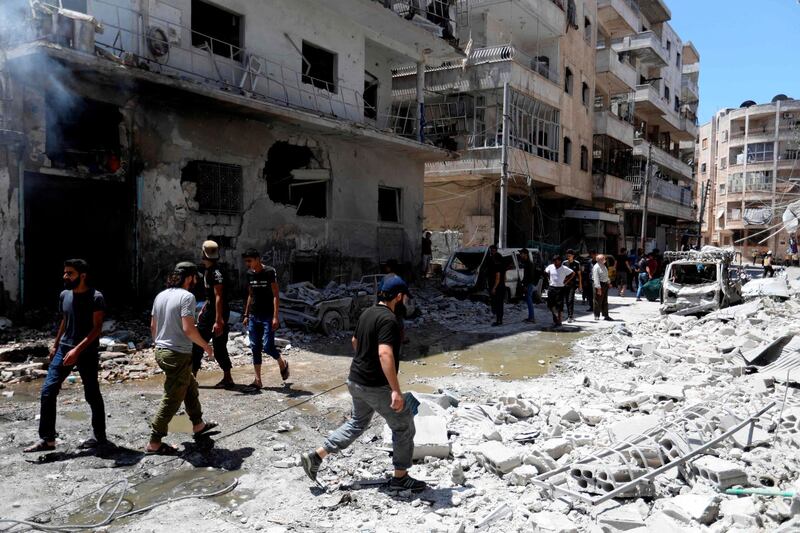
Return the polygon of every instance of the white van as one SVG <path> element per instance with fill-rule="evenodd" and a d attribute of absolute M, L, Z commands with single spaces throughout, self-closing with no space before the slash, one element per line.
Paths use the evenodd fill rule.
<path fill-rule="evenodd" d="M 476 246 L 456 249 L 444 266 L 442 287 L 445 293 L 457 296 L 468 296 L 489 297 L 487 276 L 488 266 L 488 252 L 489 246 Z M 522 296 L 521 282 L 523 274 L 518 255 L 519 248 L 505 248 L 497 251 L 506 261 L 507 268 L 506 277 L 507 296 L 506 301 L 517 299 Z"/>

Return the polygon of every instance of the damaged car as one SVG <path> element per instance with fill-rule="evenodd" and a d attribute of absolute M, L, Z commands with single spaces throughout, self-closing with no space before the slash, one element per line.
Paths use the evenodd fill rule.
<path fill-rule="evenodd" d="M 474 296 L 481 297 L 488 297 L 487 280 L 487 275 L 489 264 L 488 246 L 474 246 L 457 249 L 448 260 L 443 270 L 442 290 L 446 293 L 458 297 Z M 507 293 L 506 302 L 518 297 L 523 275 L 518 256 L 518 249 L 505 248 L 497 250 L 506 263 L 506 281 Z M 534 257 L 538 257 L 538 250 L 533 250 Z"/>
<path fill-rule="evenodd" d="M 738 271 L 731 266 L 734 255 L 733 251 L 708 246 L 699 251 L 673 252 L 665 252 L 664 259 L 668 261 L 662 282 L 661 309 L 662 314 L 673 313 L 683 315 L 703 314 L 743 302 L 742 289 Z"/>

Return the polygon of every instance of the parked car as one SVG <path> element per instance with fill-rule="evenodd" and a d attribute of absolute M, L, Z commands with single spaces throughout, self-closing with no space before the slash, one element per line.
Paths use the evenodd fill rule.
<path fill-rule="evenodd" d="M 705 313 L 740 303 L 742 299 L 740 271 L 732 266 L 733 252 L 713 247 L 706 246 L 701 251 L 669 252 L 664 253 L 665 260 L 670 261 L 666 267 L 662 283 L 662 313 L 696 314 Z"/>
<path fill-rule="evenodd" d="M 442 287 L 446 293 L 456 296 L 488 297 L 488 270 L 489 266 L 488 253 L 488 246 L 476 246 L 457 249 L 448 260 L 443 270 L 443 278 Z M 504 258 L 507 266 L 506 279 L 507 295 L 505 300 L 510 301 L 521 296 L 521 282 L 523 274 L 519 261 L 517 248 L 498 249 L 499 254 Z"/>

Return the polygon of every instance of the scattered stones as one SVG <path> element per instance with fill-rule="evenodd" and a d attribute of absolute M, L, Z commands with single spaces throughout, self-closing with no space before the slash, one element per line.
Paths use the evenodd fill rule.
<path fill-rule="evenodd" d="M 481 443 L 477 451 L 482 465 L 487 469 L 498 475 L 506 474 L 522 464 L 522 458 L 519 452 L 509 448 L 500 443 L 493 441 Z"/>
<path fill-rule="evenodd" d="M 563 514 L 549 511 L 541 511 L 543 512 L 533 513 L 530 520 L 533 527 L 533 532 L 546 533 L 577 533 L 578 529 L 573 521 Z"/>

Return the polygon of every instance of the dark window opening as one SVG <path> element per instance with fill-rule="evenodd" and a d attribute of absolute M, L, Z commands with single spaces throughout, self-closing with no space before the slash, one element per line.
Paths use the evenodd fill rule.
<path fill-rule="evenodd" d="M 69 169 L 82 169 L 94 174 L 116 173 L 121 167 L 120 157 L 121 153 L 119 125 L 122 121 L 122 116 L 117 106 L 74 96 L 63 91 L 47 91 L 46 96 L 46 153 L 54 168 Z"/>
<path fill-rule="evenodd" d="M 592 27 L 591 20 L 587 17 L 585 17 L 584 22 L 584 39 L 591 44 L 592 38 Z"/>
<path fill-rule="evenodd" d="M 378 92 L 379 82 L 378 78 L 370 73 L 365 71 L 365 77 L 363 94 L 364 114 L 365 118 L 376 119 L 378 114 L 377 108 L 378 106 Z"/>
<path fill-rule="evenodd" d="M 582 145 L 580 149 L 580 169 L 583 171 L 589 171 L 588 155 L 588 151 L 587 147 Z"/>
<path fill-rule="evenodd" d="M 670 97 L 670 89 L 669 87 L 665 85 L 664 88 L 664 97 L 669 103 Z"/>
<path fill-rule="evenodd" d="M 678 96 L 675 96 L 674 99 L 674 109 L 676 112 L 680 112 L 680 100 Z"/>
<path fill-rule="evenodd" d="M 572 94 L 573 76 L 571 69 L 567 67 L 565 68 L 565 72 L 564 91 L 568 94 Z"/>
<path fill-rule="evenodd" d="M 242 210 L 242 166 L 206 161 L 191 161 L 182 169 L 181 183 L 185 191 L 192 192 L 187 184 L 194 184 L 194 200 L 196 204 L 190 206 L 201 212 L 216 214 L 240 214 Z"/>
<path fill-rule="evenodd" d="M 571 164 L 571 157 L 572 143 L 570 137 L 564 137 L 563 142 L 563 151 L 564 149 L 563 158 L 563 163 L 567 164 Z"/>
<path fill-rule="evenodd" d="M 401 204 L 401 190 L 397 188 L 379 187 L 378 192 L 378 208 L 379 220 L 383 222 L 400 222 Z"/>
<path fill-rule="evenodd" d="M 200 0 L 192 0 L 191 13 L 192 46 L 210 49 L 212 53 L 237 61 L 243 61 L 242 38 L 242 16 Z"/>
<path fill-rule="evenodd" d="M 679 51 L 676 55 L 676 64 L 677 66 L 681 66 L 681 54 Z"/>
<path fill-rule="evenodd" d="M 87 13 L 87 0 L 61 0 L 61 6 L 63 9 L 70 10 L 83 13 Z"/>
<path fill-rule="evenodd" d="M 337 78 L 336 74 L 337 70 L 337 54 L 328 51 L 307 42 L 303 40 L 302 47 L 302 82 L 333 93 L 337 93 Z"/>
<path fill-rule="evenodd" d="M 589 95 L 590 91 L 589 87 L 587 83 L 583 82 L 582 85 L 582 102 L 584 106 L 588 106 L 589 102 Z"/>
<path fill-rule="evenodd" d="M 630 146 L 614 138 L 604 135 L 594 135 L 593 140 L 593 148 L 592 171 L 596 174 L 608 174 L 621 178 L 625 178 L 632 174 L 632 150 Z"/>
<path fill-rule="evenodd" d="M 321 169 L 318 160 L 312 150 L 305 146 L 294 145 L 284 141 L 280 141 L 273 144 L 268 152 L 267 159 L 264 169 L 264 177 L 267 183 L 267 192 L 270 199 L 274 202 L 286 205 L 296 206 L 296 215 L 323 218 L 327 218 L 328 198 L 328 183 L 330 179 L 330 171 L 326 169 Z"/>

